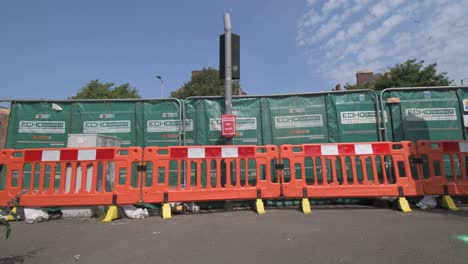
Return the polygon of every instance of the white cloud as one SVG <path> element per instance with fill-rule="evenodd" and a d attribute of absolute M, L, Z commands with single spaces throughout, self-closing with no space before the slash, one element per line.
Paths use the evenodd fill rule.
<path fill-rule="evenodd" d="M 329 0 L 323 5 L 322 10 L 323 13 L 329 13 L 332 11 L 333 11 L 338 8 L 345 6 L 347 6 L 348 2 L 347 0 Z"/>
<path fill-rule="evenodd" d="M 327 2 L 320 6 L 319 1 L 311 1 L 305 14 L 298 22 L 298 42 L 312 58 L 308 58 L 311 64 L 329 79 L 331 85 L 338 83 L 355 82 L 355 72 L 361 69 L 369 69 L 378 72 L 410 58 L 422 59 L 429 63 L 437 62 L 439 71 L 446 71 L 452 79 L 458 80 L 463 77 L 468 76 L 468 33 L 468 0 L 426 0 L 422 1 L 384 0 L 377 2 L 366 0 L 357 0 L 351 1 L 335 0 Z"/>
<path fill-rule="evenodd" d="M 384 21 L 380 27 L 372 31 L 367 34 L 367 41 L 370 43 L 376 43 L 380 41 L 386 35 L 396 26 L 400 24 L 404 19 L 404 17 L 400 15 L 393 15 Z"/>
<path fill-rule="evenodd" d="M 354 14 L 358 12 L 370 2 L 369 0 L 327 0 L 320 9 L 314 2 L 310 8 L 298 21 L 298 31 L 297 40 L 301 46 L 317 42 L 335 32 Z M 346 40 L 346 36 L 342 35 L 338 41 L 342 41 Z M 309 7 L 311 5 L 308 1 Z M 336 41 L 332 41 L 334 44 Z"/>
<path fill-rule="evenodd" d="M 315 5 L 318 1 L 319 0 L 308 0 L 306 1 L 309 6 L 311 6 Z"/>
<path fill-rule="evenodd" d="M 328 22 L 328 23 L 322 25 L 318 28 L 318 32 L 317 33 L 313 39 L 316 40 L 316 39 L 320 39 L 328 35 L 337 29 L 340 24 L 340 18 L 336 15 L 335 14 Z"/>
<path fill-rule="evenodd" d="M 376 4 L 370 9 L 370 13 L 375 16 L 378 17 L 384 16 L 385 15 L 392 10 L 400 5 L 405 1 L 403 0 L 392 0 L 390 1 L 386 0 L 382 0 L 382 1 Z"/>

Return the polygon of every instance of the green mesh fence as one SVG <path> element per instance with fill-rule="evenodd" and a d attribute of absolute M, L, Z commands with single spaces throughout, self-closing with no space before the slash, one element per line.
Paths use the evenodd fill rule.
<path fill-rule="evenodd" d="M 137 145 L 137 131 L 141 128 L 137 120 L 137 116 L 136 112 L 137 104 L 133 102 L 116 102 L 104 101 L 102 102 L 78 102 L 73 104 L 71 115 L 72 117 L 72 127 L 71 132 L 78 134 L 98 134 L 116 137 L 122 140 L 121 145 L 122 147 L 133 146 Z"/>
<path fill-rule="evenodd" d="M 7 147 L 16 149 L 33 148 L 47 148 L 66 147 L 69 134 L 96 134 L 112 136 L 122 140 L 122 147 L 133 146 L 171 146 L 180 144 L 179 132 L 180 134 L 181 107 L 179 101 L 174 99 L 165 100 L 145 100 L 117 101 L 113 100 L 91 101 L 46 101 L 42 102 L 30 101 L 16 101 L 11 103 L 11 115 L 8 126 Z"/>
<path fill-rule="evenodd" d="M 468 139 L 468 88 L 464 87 L 458 89 L 457 93 L 459 104 L 461 114 L 463 122 L 463 133 L 464 139 Z"/>
<path fill-rule="evenodd" d="M 221 115 L 225 112 L 224 107 L 224 98 L 215 97 L 207 98 L 190 98 L 185 101 L 185 124 L 193 124 L 193 127 L 186 127 L 185 132 L 185 143 L 188 145 L 225 145 L 225 139 L 221 133 Z M 264 145 L 263 139 L 266 133 L 262 131 L 261 122 L 261 110 L 259 98 L 241 97 L 235 97 L 233 100 L 232 112 L 236 115 L 236 126 L 237 134 L 233 139 L 233 145 Z"/>
<path fill-rule="evenodd" d="M 12 102 L 8 130 L 6 145 L 7 148 L 21 149 L 28 148 L 49 148 L 66 147 L 68 134 L 71 130 L 71 119 L 72 103 L 36 102 Z"/>
<path fill-rule="evenodd" d="M 295 96 L 284 96 L 268 97 L 262 98 L 262 119 L 263 135 L 265 144 L 273 144 L 277 145 L 288 144 L 296 144 L 313 143 L 328 142 L 329 136 L 327 115 L 326 110 L 326 95 L 297 95 Z"/>
<path fill-rule="evenodd" d="M 390 89 L 382 91 L 381 95 L 383 107 L 389 115 L 390 123 L 386 125 L 387 137 L 388 141 L 397 141 L 408 140 L 412 141 L 423 140 L 460 140 L 464 139 L 464 125 L 460 107 L 461 103 L 458 97 L 457 88 L 452 89 Z"/>
<path fill-rule="evenodd" d="M 144 102 L 139 106 L 142 106 L 141 111 L 138 111 L 138 115 L 142 121 L 141 127 L 143 127 L 143 129 L 139 131 L 141 140 L 138 145 L 143 147 L 150 146 L 170 146 L 179 145 L 179 130 L 182 130 L 181 123 L 181 111 L 179 103 L 176 101 L 163 100 L 165 101 Z M 193 124 L 189 122 L 184 129 L 189 130 L 193 130 Z"/>
<path fill-rule="evenodd" d="M 327 107 L 329 138 L 329 142 L 365 142 L 380 141 L 378 120 L 379 118 L 378 98 L 376 93 L 372 91 L 364 90 L 363 91 L 359 91 L 344 93 L 332 93 L 327 96 Z M 387 116 L 384 114 L 384 120 L 388 121 Z"/>

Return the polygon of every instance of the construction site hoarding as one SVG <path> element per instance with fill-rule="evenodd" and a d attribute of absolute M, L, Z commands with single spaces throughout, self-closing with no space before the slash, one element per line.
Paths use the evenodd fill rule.
<path fill-rule="evenodd" d="M 80 134 L 96 134 L 112 136 L 121 139 L 122 147 L 133 146 L 137 146 L 137 131 L 141 129 L 140 125 L 137 121 L 137 104 L 134 102 L 109 102 L 103 101 L 101 102 L 77 102 L 73 103 L 71 114 L 72 126 L 71 133 Z"/>
<path fill-rule="evenodd" d="M 463 118 L 461 115 L 461 104 L 457 94 L 457 87 L 452 89 L 448 88 L 444 89 L 430 88 L 425 89 L 417 88 L 408 88 L 404 89 L 394 88 L 381 91 L 381 99 L 383 107 L 386 111 L 391 121 L 390 124 L 386 124 L 386 138 L 390 141 L 398 141 L 409 140 L 415 142 L 418 140 L 444 140 L 448 139 L 453 140 L 463 139 Z"/>
<path fill-rule="evenodd" d="M 12 101 L 7 140 L 7 147 L 19 149 L 30 148 L 44 148 L 65 147 L 67 142 L 68 134 L 92 134 L 116 137 L 122 141 L 122 146 L 170 146 L 180 144 L 180 123 L 182 114 L 180 102 L 176 99 L 171 99 L 123 100 L 62 100 L 40 101 Z"/>
<path fill-rule="evenodd" d="M 358 91 L 351 92 L 329 93 L 327 97 L 327 107 L 329 138 L 329 142 L 371 142 L 380 140 L 379 131 L 380 114 L 379 109 L 379 103 L 377 94 L 373 91 L 367 90 Z M 389 121 L 385 111 L 382 118 L 384 122 Z"/>
<path fill-rule="evenodd" d="M 10 111 L 10 109 L 6 108 L 0 108 L 0 149 L 2 149 L 5 147 L 6 141 L 7 131 L 8 127 L 8 123 Z"/>
<path fill-rule="evenodd" d="M 326 107 L 326 95 L 294 95 L 292 96 L 279 96 L 265 97 L 261 99 L 262 105 L 262 121 L 264 144 L 271 144 L 280 145 L 284 144 L 317 143 L 328 142 L 329 134 Z"/>
<path fill-rule="evenodd" d="M 225 110 L 224 98 L 216 97 L 206 97 L 204 98 L 188 98 L 185 102 L 184 108 L 185 114 L 185 143 L 188 145 L 225 145 L 226 138 L 222 136 L 221 125 L 221 117 Z M 262 145 L 265 133 L 261 131 L 260 98 L 238 97 L 233 97 L 232 113 L 236 116 L 236 135 L 233 139 L 233 145 Z"/>
<path fill-rule="evenodd" d="M 174 99 L 172 100 L 150 101 L 141 102 L 141 107 L 137 110 L 138 116 L 142 121 L 140 125 L 143 129 L 139 134 L 140 141 L 138 145 L 143 147 L 150 146 L 173 146 L 181 144 L 180 135 L 182 131 L 182 114 L 180 102 Z M 186 122 L 185 127 L 185 131 L 193 131 L 193 122 Z"/>
<path fill-rule="evenodd" d="M 7 148 L 21 149 L 28 148 L 48 148 L 65 147 L 68 139 L 68 134 L 71 130 L 71 110 L 72 104 L 68 102 L 57 103 L 44 101 L 44 102 L 35 101 L 31 102 L 12 102 L 8 130 L 6 145 Z"/>

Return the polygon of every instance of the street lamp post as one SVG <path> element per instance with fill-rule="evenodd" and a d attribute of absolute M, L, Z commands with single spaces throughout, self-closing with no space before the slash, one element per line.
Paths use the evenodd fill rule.
<path fill-rule="evenodd" d="M 156 74 L 156 78 L 160 80 L 161 82 L 161 98 L 164 98 L 164 95 L 165 83 L 162 77 L 163 76 L 157 75 Z"/>
<path fill-rule="evenodd" d="M 461 79 L 461 86 L 464 86 L 464 80 L 467 80 L 468 78 L 468 77 L 464 77 L 466 78 Z"/>

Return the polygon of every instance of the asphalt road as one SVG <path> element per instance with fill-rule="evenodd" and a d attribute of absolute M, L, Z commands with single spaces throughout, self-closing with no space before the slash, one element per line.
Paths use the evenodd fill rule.
<path fill-rule="evenodd" d="M 138 220 L 121 219 L 108 224 L 101 223 L 94 219 L 64 219 L 35 224 L 28 224 L 21 222 L 12 223 L 13 232 L 9 240 L 0 240 L 0 263 L 189 263 L 272 263 L 421 263 L 468 263 L 468 244 L 456 239 L 457 235 L 468 234 L 468 208 L 464 207 L 461 211 L 455 213 L 440 209 L 428 211 L 416 210 L 408 214 L 390 209 L 377 208 L 329 209 L 313 209 L 312 215 L 304 215 L 293 209 L 277 209 L 267 210 L 267 215 L 261 216 L 251 211 L 239 211 L 192 215 L 178 215 L 169 220 L 164 220 L 158 217 Z"/>

